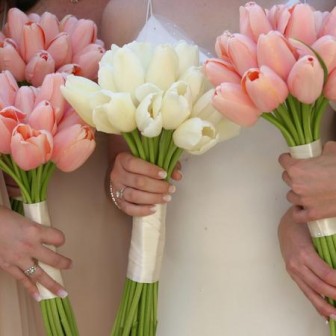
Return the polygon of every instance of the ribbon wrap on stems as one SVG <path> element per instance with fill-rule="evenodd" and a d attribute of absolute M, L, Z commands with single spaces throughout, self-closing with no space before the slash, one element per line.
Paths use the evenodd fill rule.
<path fill-rule="evenodd" d="M 29 204 L 24 203 L 23 205 L 24 209 L 24 213 L 26 217 L 42 225 L 46 226 L 51 227 L 51 223 L 46 200 L 42 202 Z M 55 268 L 40 262 L 38 262 L 39 267 L 41 267 L 50 277 L 63 286 L 64 285 L 62 277 L 60 270 L 56 269 Z M 52 299 L 58 297 L 51 292 L 43 286 L 37 282 L 38 289 L 43 300 L 44 299 Z M 48 246 L 49 249 L 56 251 L 55 246 Z"/>

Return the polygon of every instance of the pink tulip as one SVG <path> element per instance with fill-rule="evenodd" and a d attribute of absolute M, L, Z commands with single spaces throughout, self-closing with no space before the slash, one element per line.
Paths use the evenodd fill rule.
<path fill-rule="evenodd" d="M 74 54 L 76 54 L 86 47 L 88 45 L 95 42 L 95 41 L 97 37 L 97 27 L 95 24 L 92 20 L 80 19 L 80 21 L 79 19 L 75 28 L 71 34 L 72 48 Z"/>
<path fill-rule="evenodd" d="M 46 51 L 40 51 L 34 55 L 28 63 L 25 70 L 25 76 L 27 81 L 31 84 L 36 87 L 41 85 L 46 75 L 55 72 L 55 62 L 50 54 Z"/>
<path fill-rule="evenodd" d="M 255 106 L 246 93 L 242 91 L 241 85 L 232 83 L 223 83 L 216 88 L 212 101 L 215 108 L 226 117 L 230 120 L 239 125 L 247 127 L 255 124 L 259 117 L 261 113 Z"/>
<path fill-rule="evenodd" d="M 289 74 L 287 82 L 290 93 L 295 97 L 302 103 L 311 104 L 321 95 L 323 87 L 324 79 L 324 73 L 322 68 L 318 60 L 313 56 L 308 55 L 299 59 L 293 67 Z"/>
<path fill-rule="evenodd" d="M 28 123 L 33 129 L 38 130 L 45 130 L 52 134 L 56 133 L 57 126 L 56 121 L 56 117 L 54 109 L 50 102 L 46 101 L 41 101 L 30 113 L 28 117 Z"/>
<path fill-rule="evenodd" d="M 29 21 L 31 21 L 35 23 L 39 23 L 41 19 L 40 15 L 36 13 L 29 13 L 28 15 Z"/>
<path fill-rule="evenodd" d="M 70 35 L 73 33 L 76 28 L 78 24 L 79 19 L 78 19 L 74 16 L 69 14 L 64 17 L 63 18 L 60 22 L 59 28 L 60 26 L 60 31 L 65 32 L 66 32 Z"/>
<path fill-rule="evenodd" d="M 205 73 L 210 82 L 216 87 L 223 82 L 241 83 L 241 78 L 232 65 L 228 62 L 224 60 L 212 58 L 205 61 L 204 66 Z"/>
<path fill-rule="evenodd" d="M 59 25 L 59 21 L 55 15 L 48 12 L 44 12 L 41 16 L 40 19 L 39 24 L 43 30 L 44 31 L 45 39 L 46 46 L 49 46 L 50 42 L 55 39 L 55 38 L 60 32 Z"/>
<path fill-rule="evenodd" d="M 0 98 L 1 100 L 4 104 L 6 106 L 15 104 L 14 103 L 16 94 L 18 90 L 19 89 L 16 81 L 12 74 L 7 70 L 6 70 L 0 73 L 0 89 L 1 87 L 0 94 Z M 0 106 L 2 108 L 5 106 Z"/>
<path fill-rule="evenodd" d="M 228 39 L 233 35 L 228 31 L 223 31 L 225 32 L 221 35 L 217 37 L 215 44 L 215 48 L 216 54 L 218 57 L 223 59 L 228 57 L 227 52 L 227 43 Z"/>
<path fill-rule="evenodd" d="M 65 172 L 69 172 L 74 170 L 81 166 L 88 158 L 94 150 L 95 146 L 94 134 L 92 129 L 88 126 L 84 126 L 76 124 L 69 127 L 63 129 L 55 135 L 54 140 L 54 151 L 52 156 L 52 160 L 57 166 L 61 170 Z"/>
<path fill-rule="evenodd" d="M 0 111 L 0 139 L 1 137 L 0 146 L 0 153 L 5 154 L 10 154 L 11 151 L 10 146 L 13 129 L 21 122 L 25 119 L 25 114 L 13 106 L 10 106 L 5 108 Z"/>
<path fill-rule="evenodd" d="M 296 57 L 294 49 L 290 45 L 286 39 L 284 38 L 282 34 L 276 31 L 272 31 L 267 34 L 259 36 L 257 47 L 257 55 L 258 63 L 259 67 L 265 65 L 269 67 L 273 70 L 282 78 L 286 80 L 289 73 L 292 67 L 296 61 Z"/>
<path fill-rule="evenodd" d="M 272 6 L 269 10 L 266 10 L 266 14 L 269 21 L 270 22 L 273 29 L 283 33 L 290 17 L 290 13 L 288 9 L 288 6 L 281 4 L 277 5 Z"/>
<path fill-rule="evenodd" d="M 36 168 L 41 165 L 49 161 L 51 157 L 53 149 L 53 140 L 52 136 L 49 132 L 42 130 L 36 130 L 32 129 L 29 125 L 23 124 L 19 124 L 14 128 L 11 141 L 11 154 L 14 160 L 21 169 L 26 170 L 30 170 Z"/>
<path fill-rule="evenodd" d="M 26 65 L 19 52 L 17 49 L 14 41 L 10 39 L 6 39 L 0 43 L 0 70 L 9 70 L 13 74 L 17 81 L 23 81 L 25 78 L 25 69 Z"/>
<path fill-rule="evenodd" d="M 249 2 L 244 6 L 240 6 L 240 33 L 246 35 L 252 39 L 256 42 L 258 39 L 260 34 L 264 34 L 269 32 L 272 28 L 271 24 L 266 16 L 265 10 L 254 2 Z"/>
<path fill-rule="evenodd" d="M 93 80 L 97 79 L 98 73 L 99 63 L 105 51 L 105 49 L 100 46 L 96 44 L 90 44 L 83 49 L 73 57 L 73 62 L 79 65 L 82 71 L 82 76 Z"/>
<path fill-rule="evenodd" d="M 242 80 L 242 86 L 243 88 L 259 111 L 264 112 L 270 112 L 277 108 L 281 104 L 285 101 L 288 95 L 288 89 L 286 84 L 283 79 L 279 76 L 271 69 L 266 66 L 263 66 L 259 69 L 249 69 L 245 74 Z"/>
<path fill-rule="evenodd" d="M 57 69 L 57 73 L 62 73 L 68 75 L 72 74 L 75 75 L 79 76 L 83 76 L 82 69 L 78 64 L 66 64 L 61 67 Z"/>
<path fill-rule="evenodd" d="M 71 62 L 72 58 L 72 52 L 70 36 L 66 33 L 60 33 L 60 34 L 56 36 L 53 40 L 51 40 L 50 44 L 47 50 L 51 55 L 55 61 L 55 65 L 56 69 L 63 65 Z"/>
<path fill-rule="evenodd" d="M 21 40 L 23 36 L 23 29 L 24 25 L 30 21 L 28 17 L 25 13 L 20 10 L 16 8 L 11 8 L 8 12 L 7 23 L 5 29 L 6 35 L 11 38 L 20 43 Z"/>
<path fill-rule="evenodd" d="M 31 86 L 21 86 L 18 90 L 16 94 L 14 105 L 20 110 L 26 114 L 28 115 L 33 109 L 35 105 L 35 102 L 37 90 L 35 87 Z"/>
<path fill-rule="evenodd" d="M 67 128 L 75 124 L 86 125 L 87 125 L 80 117 L 78 113 L 71 107 L 65 111 L 65 112 L 61 120 L 57 126 L 57 131 L 59 132 L 63 129 Z"/>
<path fill-rule="evenodd" d="M 324 35 L 334 35 L 332 34 L 326 33 L 324 34 L 322 33 L 325 28 L 327 24 L 327 21 L 329 17 L 330 13 L 326 11 L 324 12 L 319 11 L 315 11 L 314 13 L 316 29 L 319 38 L 320 37 Z M 336 36 L 335 34 L 334 36 Z"/>
<path fill-rule="evenodd" d="M 326 16 L 323 23 L 324 23 L 320 30 L 319 35 L 320 36 L 327 35 L 331 35 L 336 37 L 336 7 L 334 7 L 332 11 Z"/>
<path fill-rule="evenodd" d="M 313 50 L 319 54 L 323 60 L 327 68 L 329 74 L 336 66 L 336 36 L 326 35 L 324 36 L 323 36 L 313 43 L 313 45 L 311 46 Z"/>
<path fill-rule="evenodd" d="M 242 76 L 248 68 L 253 68 L 257 67 L 256 44 L 248 37 L 244 35 L 240 34 L 234 34 L 228 38 L 227 43 L 227 53 L 229 58 L 231 62 L 234 66 L 237 72 Z"/>
<path fill-rule="evenodd" d="M 65 108 L 67 105 L 66 101 L 61 92 L 60 87 L 65 84 L 65 79 L 63 74 L 59 73 L 53 73 L 47 75 L 44 79 L 36 97 L 36 104 L 46 100 L 50 102 L 55 111 L 56 121 L 59 122 L 63 115 Z"/>
<path fill-rule="evenodd" d="M 285 37 L 290 38 L 294 38 L 299 40 L 309 45 L 311 45 L 317 38 L 317 33 L 315 21 L 314 10 L 310 5 L 306 4 L 298 4 L 293 6 L 292 12 L 284 32 Z"/>
<path fill-rule="evenodd" d="M 41 27 L 37 24 L 33 22 L 29 22 L 24 25 L 23 30 L 23 37 L 20 46 L 21 54 L 23 58 L 28 63 L 36 53 L 40 52 L 45 49 L 45 36 L 43 31 Z"/>
<path fill-rule="evenodd" d="M 336 102 L 336 69 L 334 69 L 330 74 L 324 87 L 323 92 L 324 95 L 328 100 Z"/>

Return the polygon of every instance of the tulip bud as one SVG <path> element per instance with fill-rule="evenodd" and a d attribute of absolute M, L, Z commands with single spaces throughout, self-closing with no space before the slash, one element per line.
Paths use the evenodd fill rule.
<path fill-rule="evenodd" d="M 180 77 L 180 81 L 186 82 L 190 90 L 192 99 L 192 103 L 196 101 L 204 92 L 207 85 L 207 80 L 202 70 L 202 67 L 198 66 L 198 67 L 195 66 L 191 67 Z"/>
<path fill-rule="evenodd" d="M 57 128 L 56 121 L 56 117 L 55 112 L 52 105 L 47 101 L 41 101 L 30 113 L 28 117 L 28 124 L 33 128 L 37 130 L 45 130 L 52 134 L 55 134 Z"/>
<path fill-rule="evenodd" d="M 23 35 L 23 29 L 24 25 L 30 21 L 27 15 L 23 12 L 17 8 L 10 8 L 8 12 L 6 29 L 6 35 L 8 36 L 19 43 L 20 43 L 21 40 Z"/>
<path fill-rule="evenodd" d="M 88 45 L 95 42 L 95 41 L 97 37 L 97 27 L 95 23 L 91 20 L 84 19 L 80 19 L 76 24 L 70 35 L 71 36 L 72 46 L 73 53 L 76 54 L 80 52 L 82 50 Z"/>
<path fill-rule="evenodd" d="M 18 90 L 16 94 L 14 106 L 26 114 L 29 114 L 33 109 L 35 105 L 35 101 L 37 92 L 36 88 L 32 86 L 21 86 Z"/>
<path fill-rule="evenodd" d="M 295 97 L 301 102 L 307 104 L 311 104 L 321 95 L 323 87 L 324 81 L 324 73 L 322 68 L 318 60 L 313 56 L 307 55 L 298 60 L 293 67 L 289 74 L 287 82 L 290 93 Z"/>
<path fill-rule="evenodd" d="M 57 15 L 52 14 L 48 12 L 44 12 L 41 16 L 40 19 L 39 24 L 43 30 L 45 37 L 45 43 L 48 47 L 51 42 L 51 41 L 55 39 L 57 35 L 59 35 L 60 31 L 59 26 L 59 22 L 56 16 Z"/>
<path fill-rule="evenodd" d="M 27 22 L 23 28 L 23 32 L 22 43 L 20 44 L 21 54 L 27 64 L 35 54 L 44 50 L 45 48 L 45 38 L 44 33 L 41 27 L 37 24 L 33 22 Z"/>
<path fill-rule="evenodd" d="M 179 78 L 184 74 L 187 69 L 193 66 L 198 66 L 200 62 L 199 59 L 199 50 L 197 46 L 186 43 L 186 42 L 183 41 L 178 43 L 175 47 L 175 51 L 177 55 L 178 59 L 178 71 L 177 78 Z"/>
<path fill-rule="evenodd" d="M 72 59 L 72 55 L 71 42 L 69 35 L 66 33 L 60 33 L 50 41 L 50 43 L 47 49 L 47 52 L 51 55 L 55 62 L 55 68 L 57 69 L 65 64 L 70 63 L 71 63 Z"/>
<path fill-rule="evenodd" d="M 336 100 L 336 69 L 334 69 L 329 75 L 326 83 L 324 87 L 323 92 L 324 96 L 329 100 L 333 101 L 334 103 Z"/>
<path fill-rule="evenodd" d="M 323 25 L 321 25 L 321 30 L 320 28 L 319 36 L 330 35 L 336 37 L 336 7 L 334 7 L 332 11 L 325 16 L 323 21 Z"/>
<path fill-rule="evenodd" d="M 19 89 L 16 81 L 12 74 L 7 70 L 6 70 L 0 73 L 0 89 L 1 87 L 0 94 L 0 98 L 1 100 L 6 106 L 15 104 L 14 103 L 16 94 L 18 90 Z"/>
<path fill-rule="evenodd" d="M 52 160 L 56 165 L 59 169 L 65 172 L 70 172 L 78 168 L 87 160 L 94 150 L 95 148 L 94 132 L 90 127 L 81 125 L 80 124 L 76 124 L 57 132 L 54 138 L 54 148 L 52 156 Z"/>
<path fill-rule="evenodd" d="M 53 140 L 52 136 L 49 132 L 42 130 L 36 130 L 32 129 L 29 125 L 23 124 L 18 124 L 13 131 L 11 142 L 11 154 L 13 159 L 20 168 L 26 171 L 36 168 L 45 163 L 49 161 L 51 157 L 53 149 Z"/>
<path fill-rule="evenodd" d="M 334 70 L 336 66 L 336 36 L 327 35 L 323 36 L 316 41 L 315 41 L 311 47 L 322 59 L 326 66 L 328 70 L 328 74 Z"/>

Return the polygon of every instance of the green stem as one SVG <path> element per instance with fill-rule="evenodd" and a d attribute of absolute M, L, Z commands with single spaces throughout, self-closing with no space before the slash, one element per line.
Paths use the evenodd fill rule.
<path fill-rule="evenodd" d="M 135 130 L 131 132 L 131 134 L 135 142 L 139 155 L 139 157 L 143 159 L 144 160 L 146 160 L 146 157 L 145 152 L 142 145 L 141 139 L 139 135 L 139 133 L 137 129 L 135 129 Z"/>
<path fill-rule="evenodd" d="M 160 139 L 159 146 L 159 154 L 158 161 L 157 163 L 159 167 L 163 167 L 164 163 L 164 156 L 166 155 L 168 146 L 169 146 L 172 136 L 172 131 L 163 129 L 162 132 Z"/>
<path fill-rule="evenodd" d="M 286 100 L 287 104 L 287 107 L 292 117 L 298 135 L 299 141 L 298 145 L 302 145 L 305 144 L 305 139 L 303 130 L 302 125 L 302 120 L 301 105 L 297 100 L 296 98 L 291 95 L 289 95 Z"/>
<path fill-rule="evenodd" d="M 305 138 L 305 143 L 309 143 L 313 142 L 313 137 L 311 119 L 311 110 L 312 106 L 309 104 L 301 103 L 302 109 L 302 114 L 303 126 Z"/>
<path fill-rule="evenodd" d="M 170 179 L 174 169 L 179 159 L 183 152 L 183 149 L 177 147 L 176 150 L 173 155 L 168 168 L 167 175 L 167 180 L 169 180 Z"/>
<path fill-rule="evenodd" d="M 313 136 L 314 140 L 316 140 L 320 139 L 321 124 L 322 116 L 323 116 L 327 106 L 329 102 L 328 101 L 325 97 L 321 96 L 318 101 L 317 105 L 315 109 L 313 124 Z"/>
<path fill-rule="evenodd" d="M 126 142 L 133 156 L 138 157 L 139 157 L 139 153 L 137 149 L 137 147 L 133 138 L 131 135 L 131 133 L 122 133 L 122 135 Z"/>

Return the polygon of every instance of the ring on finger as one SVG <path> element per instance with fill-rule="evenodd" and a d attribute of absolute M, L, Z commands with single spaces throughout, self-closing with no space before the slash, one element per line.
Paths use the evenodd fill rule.
<path fill-rule="evenodd" d="M 109 189 L 111 198 L 113 202 L 118 209 L 121 209 L 119 204 L 118 201 L 119 199 L 120 201 L 123 197 L 123 193 L 126 187 L 123 187 L 122 189 L 115 191 L 113 190 L 112 181 L 110 181 Z"/>
<path fill-rule="evenodd" d="M 28 275 L 26 276 L 30 277 L 37 271 L 38 265 L 36 264 L 33 265 L 23 271 L 25 275 Z"/>
<path fill-rule="evenodd" d="M 123 199 L 123 195 L 124 191 L 126 188 L 127 187 L 123 187 L 122 189 L 115 191 L 115 197 L 118 199 Z"/>

